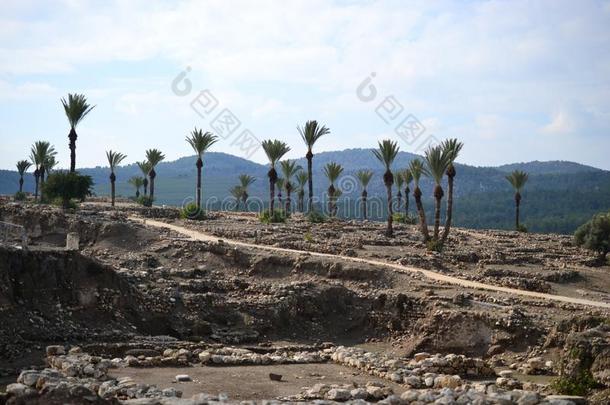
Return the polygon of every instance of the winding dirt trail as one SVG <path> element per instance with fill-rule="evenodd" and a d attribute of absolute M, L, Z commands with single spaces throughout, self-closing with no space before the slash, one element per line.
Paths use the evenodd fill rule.
<path fill-rule="evenodd" d="M 362 258 L 293 249 L 283 248 L 273 246 L 256 244 L 221 238 L 183 227 L 159 221 L 131 216 L 130 220 L 150 226 L 168 229 L 189 237 L 194 240 L 212 242 L 222 241 L 230 245 L 240 246 L 249 248 L 293 254 L 305 254 L 317 257 L 321 257 L 385 267 L 401 272 L 412 273 L 419 273 L 432 280 L 474 289 L 486 290 L 522 296 L 532 298 L 610 309 L 610 303 L 536 292 L 492 285 L 474 281 L 466 280 L 432 271 L 393 263 Z"/>

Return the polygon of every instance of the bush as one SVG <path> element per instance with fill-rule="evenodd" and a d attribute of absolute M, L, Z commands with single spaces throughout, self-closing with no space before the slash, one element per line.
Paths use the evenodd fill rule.
<path fill-rule="evenodd" d="M 408 216 L 402 213 L 394 213 L 392 216 L 393 222 L 398 223 L 408 224 L 412 225 L 416 223 L 416 221 L 414 217 Z"/>
<path fill-rule="evenodd" d="M 137 198 L 136 197 L 135 201 L 145 207 L 152 207 L 153 202 L 154 200 L 152 197 L 148 196 L 141 196 Z"/>
<path fill-rule="evenodd" d="M 610 213 L 595 215 L 592 219 L 578 228 L 574 235 L 575 242 L 577 245 L 596 252 L 600 255 L 600 260 L 605 260 L 606 256 L 610 250 Z"/>
<path fill-rule="evenodd" d="M 324 223 L 326 220 L 326 218 L 323 213 L 322 213 L 318 211 L 312 210 L 308 215 L 307 217 L 310 223 Z"/>
<path fill-rule="evenodd" d="M 442 251 L 443 246 L 442 241 L 432 239 L 427 242 L 427 248 L 429 251 L 440 252 Z"/>
<path fill-rule="evenodd" d="M 200 208 L 198 208 L 196 203 L 191 202 L 183 207 L 180 212 L 180 217 L 183 219 L 200 220 L 204 220 L 206 217 L 204 210 Z"/>
<path fill-rule="evenodd" d="M 269 210 L 264 210 L 259 214 L 259 218 L 260 222 L 268 224 L 271 223 L 282 223 L 286 221 L 286 217 L 284 211 L 280 210 L 274 210 L 272 216 L 269 212 Z"/>
<path fill-rule="evenodd" d="M 15 201 L 25 201 L 26 199 L 26 194 L 23 192 L 18 191 L 18 192 L 15 193 L 14 198 Z"/>
<path fill-rule="evenodd" d="M 598 386 L 597 383 L 589 371 L 582 370 L 576 377 L 561 376 L 553 380 L 550 385 L 553 390 L 558 393 L 563 395 L 586 396 L 590 391 Z"/>
<path fill-rule="evenodd" d="M 525 225 L 521 224 L 517 227 L 517 231 L 523 233 L 527 233 L 528 231 L 527 227 Z"/>
<path fill-rule="evenodd" d="M 57 171 L 49 175 L 46 181 L 42 186 L 44 195 L 51 201 L 58 200 L 60 205 L 65 208 L 70 208 L 72 199 L 83 201 L 88 196 L 92 194 L 93 181 L 91 177 L 86 175 L 81 175 L 76 172 Z"/>

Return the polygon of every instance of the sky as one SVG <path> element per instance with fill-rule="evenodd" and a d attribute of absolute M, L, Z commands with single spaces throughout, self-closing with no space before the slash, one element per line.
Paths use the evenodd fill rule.
<path fill-rule="evenodd" d="M 277 137 L 292 146 L 288 158 L 303 157 L 306 151 L 296 127 L 314 118 L 332 130 L 316 144 L 314 152 L 376 146 L 378 140 L 389 138 L 398 141 L 401 150 L 420 153 L 426 146 L 447 138 L 458 138 L 466 144 L 457 162 L 483 166 L 535 160 L 570 160 L 610 170 L 610 1 L 332 1 L 310 0 L 247 1 L 235 0 L 207 1 L 120 0 L 80 1 L 1 0 L 0 9 L 0 169 L 13 169 L 16 161 L 28 157 L 31 143 L 46 139 L 56 146 L 61 167 L 69 167 L 68 124 L 60 100 L 69 93 L 84 93 L 95 108 L 77 128 L 77 167 L 106 166 L 105 150 L 112 149 L 127 154 L 126 164 L 143 159 L 146 148 L 158 148 L 171 160 L 194 153 L 184 139 L 196 127 L 219 134 L 221 140 L 210 149 L 262 162 L 267 161 L 258 141 Z"/>

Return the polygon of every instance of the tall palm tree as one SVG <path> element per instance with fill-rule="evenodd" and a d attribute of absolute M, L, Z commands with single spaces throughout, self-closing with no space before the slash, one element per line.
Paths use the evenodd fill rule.
<path fill-rule="evenodd" d="M 144 196 L 148 195 L 147 194 L 147 189 L 149 181 L 148 180 L 148 176 L 151 170 L 151 166 L 149 162 L 147 161 L 143 161 L 139 162 L 136 162 L 143 175 L 143 181 L 142 183 Z"/>
<path fill-rule="evenodd" d="M 314 144 L 323 136 L 330 133 L 330 129 L 325 126 L 320 126 L 316 120 L 308 121 L 303 127 L 296 126 L 301 136 L 307 147 L 307 152 L 306 157 L 307 161 L 308 189 L 309 193 L 308 198 L 308 211 L 313 211 L 313 195 L 312 166 L 313 152 L 312 152 Z"/>
<path fill-rule="evenodd" d="M 291 208 L 291 193 L 294 188 L 292 181 L 293 177 L 302 170 L 302 168 L 295 160 L 291 160 L 287 159 L 280 162 L 281 170 L 285 180 L 284 185 L 286 192 L 286 199 L 285 208 L 286 214 L 290 214 Z"/>
<path fill-rule="evenodd" d="M 393 229 L 392 225 L 393 221 L 392 196 L 392 187 L 394 182 L 394 178 L 391 167 L 398 153 L 399 148 L 396 142 L 388 139 L 378 142 L 378 149 L 372 151 L 374 155 L 385 167 L 385 172 L 383 176 L 385 187 L 386 185 L 388 211 L 386 235 L 388 237 L 393 237 Z"/>
<path fill-rule="evenodd" d="M 197 174 L 196 203 L 199 210 L 201 207 L 201 182 L 202 176 L 201 172 L 203 164 L 203 155 L 212 145 L 218 141 L 218 138 L 210 132 L 203 133 L 203 130 L 195 128 L 191 133 L 191 136 L 186 138 L 186 140 L 196 153 L 198 157 L 196 162 Z"/>
<path fill-rule="evenodd" d="M 421 177 L 424 172 L 424 166 L 423 162 L 419 159 L 415 159 L 410 162 L 409 169 L 413 177 L 414 185 L 414 191 L 413 193 L 416 205 L 420 220 L 420 227 L 424 241 L 426 244 L 429 240 L 429 235 L 425 213 L 425 212 L 421 198 L 422 196 L 422 192 L 419 186 Z"/>
<path fill-rule="evenodd" d="M 304 201 L 305 189 L 305 185 L 308 181 L 308 175 L 305 171 L 301 171 L 297 173 L 296 177 L 299 188 L 298 189 L 298 198 L 297 209 L 302 212 L 304 211 Z"/>
<path fill-rule="evenodd" d="M 109 177 L 111 184 L 111 206 L 115 207 L 115 184 L 116 180 L 115 169 L 127 156 L 119 152 L 115 152 L 109 149 L 106 154 L 110 169 L 111 172 Z"/>
<path fill-rule="evenodd" d="M 249 198 L 248 191 L 248 187 L 253 184 L 256 180 L 256 178 L 250 175 L 246 174 L 240 174 L 238 178 L 239 178 L 240 186 L 242 189 L 242 198 L 246 212 L 248 209 L 247 204 L 248 196 Z"/>
<path fill-rule="evenodd" d="M 38 193 L 40 190 L 40 200 L 42 200 L 42 187 L 39 188 L 39 182 L 41 186 L 44 182 L 44 177 L 46 172 L 45 163 L 49 163 L 50 156 L 54 157 L 57 153 L 52 145 L 46 141 L 36 141 L 32 147 L 30 157 L 36 168 L 35 172 L 36 186 L 35 198 L 38 198 Z"/>
<path fill-rule="evenodd" d="M 270 200 L 269 211 L 271 216 L 273 216 L 275 195 L 275 185 L 278 178 L 276 168 L 275 169 L 277 163 L 286 153 L 290 151 L 290 147 L 284 142 L 277 140 L 264 140 L 261 144 L 270 163 L 270 171 L 269 169 L 268 174 L 270 189 Z"/>
<path fill-rule="evenodd" d="M 515 194 L 514 198 L 515 202 L 516 212 L 515 222 L 516 230 L 520 230 L 520 212 L 521 192 L 529 177 L 527 173 L 519 170 L 516 170 L 506 176 L 506 178 L 515 190 Z"/>
<path fill-rule="evenodd" d="M 401 210 L 402 204 L 402 188 L 404 183 L 404 179 L 402 175 L 402 172 L 398 171 L 395 177 L 395 181 L 397 188 L 397 193 L 396 197 L 397 197 L 396 211 L 398 212 Z"/>
<path fill-rule="evenodd" d="M 127 181 L 136 188 L 136 191 L 135 195 L 137 199 L 140 195 L 140 189 L 143 185 L 144 181 L 144 178 L 137 176 L 133 176 Z"/>
<path fill-rule="evenodd" d="M 70 139 L 69 147 L 71 152 L 70 155 L 70 172 L 75 172 L 76 156 L 76 142 L 77 138 L 76 127 L 95 106 L 90 106 L 85 96 L 81 94 L 68 94 L 68 99 L 61 98 L 61 101 L 63 105 L 65 113 L 70 124 L 71 128 L 69 135 L 69 141 Z"/>
<path fill-rule="evenodd" d="M 450 160 L 447 152 L 439 145 L 427 149 L 424 154 L 424 157 L 426 165 L 425 173 L 432 178 L 435 184 L 434 191 L 435 205 L 434 226 L 433 241 L 439 241 L 440 216 L 441 208 L 441 201 L 444 195 L 444 192 L 441 185 L 442 179 L 449 166 Z"/>
<path fill-rule="evenodd" d="M 330 162 L 325 165 L 324 169 L 324 173 L 328 180 L 330 184 L 328 190 L 328 194 L 329 200 L 328 202 L 329 216 L 335 216 L 337 211 L 335 196 L 336 198 L 336 189 L 334 184 L 343 172 L 343 167 L 339 164 L 335 162 Z"/>
<path fill-rule="evenodd" d="M 413 180 L 413 176 L 410 170 L 411 169 L 404 169 L 401 173 L 405 186 L 404 192 L 405 196 L 405 215 L 408 219 L 409 215 L 409 195 L 411 190 L 410 189 L 410 184 Z"/>
<path fill-rule="evenodd" d="M 454 188 L 454 179 L 456 175 L 456 171 L 454 163 L 460 152 L 463 147 L 463 143 L 458 141 L 457 139 L 449 139 L 443 142 L 441 146 L 446 154 L 449 161 L 449 164 L 446 173 L 448 181 L 448 188 L 445 225 L 442 237 L 442 242 L 444 243 L 449 235 L 452 219 L 453 196 Z"/>
<path fill-rule="evenodd" d="M 360 183 L 362 188 L 362 205 L 363 219 L 366 220 L 367 218 L 367 198 L 368 196 L 367 187 L 374 173 L 370 170 L 360 170 L 355 174 Z"/>
<path fill-rule="evenodd" d="M 25 173 L 32 165 L 28 160 L 21 160 L 16 163 L 17 170 L 19 174 L 20 177 L 19 182 L 19 193 L 23 193 L 23 187 L 24 179 L 23 177 Z"/>
<path fill-rule="evenodd" d="M 155 179 L 156 175 L 155 168 L 159 163 L 165 159 L 165 157 L 162 152 L 156 149 L 150 149 L 146 151 L 146 158 L 150 166 L 150 170 L 148 174 L 150 181 L 150 192 L 149 194 L 151 199 L 154 199 L 154 191 Z"/>

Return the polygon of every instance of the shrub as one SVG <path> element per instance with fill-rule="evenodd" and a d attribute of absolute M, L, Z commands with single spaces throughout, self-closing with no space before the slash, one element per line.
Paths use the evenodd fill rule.
<path fill-rule="evenodd" d="M 14 198 L 15 201 L 25 201 L 26 199 L 26 194 L 23 192 L 18 191 L 18 192 L 15 193 Z"/>
<path fill-rule="evenodd" d="M 271 223 L 282 223 L 286 221 L 286 217 L 284 211 L 280 210 L 274 210 L 272 215 L 269 212 L 269 210 L 264 210 L 259 214 L 259 218 L 260 222 L 268 224 Z"/>
<path fill-rule="evenodd" d="M 597 214 L 589 221 L 578 228 L 574 235 L 575 243 L 579 246 L 581 246 L 598 253 L 601 261 L 605 260 L 606 256 L 610 250 L 610 213 L 605 214 Z"/>
<path fill-rule="evenodd" d="M 416 223 L 416 221 L 414 217 L 408 216 L 402 213 L 394 213 L 392 216 L 393 222 L 398 223 L 409 224 L 411 225 Z"/>
<path fill-rule="evenodd" d="M 312 234 L 310 232 L 306 232 L 304 235 L 304 241 L 310 243 L 314 241 Z"/>
<path fill-rule="evenodd" d="M 44 195 L 51 201 L 58 200 L 61 206 L 65 208 L 70 208 L 72 199 L 83 201 L 88 196 L 92 194 L 93 181 L 91 177 L 86 175 L 81 175 L 76 172 L 57 171 L 49 175 L 46 181 L 42 186 Z"/>
<path fill-rule="evenodd" d="M 562 376 L 555 379 L 550 384 L 552 389 L 556 392 L 563 395 L 586 396 L 590 391 L 598 386 L 596 381 L 588 370 L 582 370 L 576 377 Z"/>
<path fill-rule="evenodd" d="M 135 201 L 145 207 L 152 207 L 153 202 L 154 200 L 152 197 L 148 196 L 141 196 L 137 198 L 136 197 Z"/>
<path fill-rule="evenodd" d="M 527 227 L 525 225 L 521 224 L 520 223 L 517 229 L 517 231 L 523 233 L 527 233 L 528 231 Z"/>
<path fill-rule="evenodd" d="M 181 209 L 180 213 L 180 217 L 183 219 L 200 220 L 204 220 L 206 217 L 204 210 L 202 208 L 198 208 L 196 203 L 192 202 L 186 205 Z"/>
<path fill-rule="evenodd" d="M 324 223 L 326 220 L 326 218 L 323 213 L 322 213 L 318 211 L 312 210 L 308 215 L 307 217 L 310 223 Z"/>
<path fill-rule="evenodd" d="M 432 239 L 427 242 L 427 248 L 429 251 L 440 252 L 442 251 L 443 245 L 441 240 L 436 240 Z"/>

